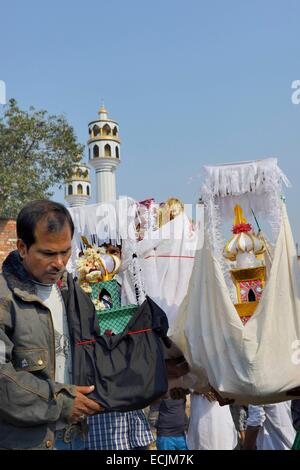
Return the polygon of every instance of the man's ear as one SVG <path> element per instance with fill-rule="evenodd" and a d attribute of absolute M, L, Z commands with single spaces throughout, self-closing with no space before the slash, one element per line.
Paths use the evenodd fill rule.
<path fill-rule="evenodd" d="M 18 239 L 17 242 L 17 248 L 20 256 L 23 258 L 26 256 L 27 251 L 27 247 L 25 243 L 22 239 Z"/>

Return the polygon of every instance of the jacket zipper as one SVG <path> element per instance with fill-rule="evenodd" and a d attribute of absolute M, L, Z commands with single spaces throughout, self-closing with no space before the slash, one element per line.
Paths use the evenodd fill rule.
<path fill-rule="evenodd" d="M 55 382 L 56 368 L 56 354 L 55 341 L 55 337 L 54 326 L 51 312 L 49 308 L 47 307 L 49 317 L 49 321 L 51 329 L 52 336 L 53 350 L 53 354 L 54 372 L 53 379 Z"/>

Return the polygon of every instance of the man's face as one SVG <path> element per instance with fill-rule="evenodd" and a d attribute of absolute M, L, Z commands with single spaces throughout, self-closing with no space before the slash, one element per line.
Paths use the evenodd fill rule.
<path fill-rule="evenodd" d="M 41 221 L 37 223 L 35 230 L 35 243 L 28 248 L 20 238 L 17 242 L 17 245 L 20 255 L 23 259 L 23 264 L 25 269 L 34 280 L 44 284 L 55 284 L 61 276 L 71 255 L 71 229 L 67 222 L 60 232 L 49 233 L 47 229 L 47 221 Z"/>

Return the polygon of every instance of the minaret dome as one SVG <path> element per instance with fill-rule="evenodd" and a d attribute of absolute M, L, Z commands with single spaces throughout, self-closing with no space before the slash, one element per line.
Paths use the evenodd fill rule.
<path fill-rule="evenodd" d="M 90 170 L 89 166 L 83 163 L 79 163 L 74 166 L 72 174 L 65 182 L 65 199 L 68 203 L 70 207 L 81 206 L 87 204 L 87 203 L 91 197 L 91 191 Z"/>

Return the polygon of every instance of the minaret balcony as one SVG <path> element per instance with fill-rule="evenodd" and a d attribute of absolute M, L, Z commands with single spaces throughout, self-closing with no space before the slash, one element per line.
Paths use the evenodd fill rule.
<path fill-rule="evenodd" d="M 95 137 L 91 137 L 87 142 L 88 146 L 91 143 L 98 141 L 103 141 L 108 140 L 116 142 L 120 144 L 121 144 L 121 140 L 116 136 L 112 135 L 101 135 L 99 134 Z"/>
<path fill-rule="evenodd" d="M 88 203 L 91 197 L 90 195 L 84 194 L 81 195 L 75 194 L 71 195 L 69 195 L 65 196 L 65 199 L 71 207 L 73 207 L 85 205 Z"/>
<path fill-rule="evenodd" d="M 79 177 L 76 175 L 74 175 L 70 177 L 66 180 L 66 183 L 73 182 L 82 182 L 80 181 L 88 182 L 90 183 L 91 181 L 89 175 L 88 175 L 84 177 Z"/>

